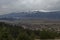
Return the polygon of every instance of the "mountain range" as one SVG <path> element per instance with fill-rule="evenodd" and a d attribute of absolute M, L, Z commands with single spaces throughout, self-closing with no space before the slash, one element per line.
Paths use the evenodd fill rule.
<path fill-rule="evenodd" d="M 60 11 L 51 12 L 47 12 L 35 11 L 32 11 L 28 12 L 16 12 L 8 14 L 0 15 L 0 20 L 14 20 L 27 19 L 40 19 L 53 20 L 60 20 Z"/>

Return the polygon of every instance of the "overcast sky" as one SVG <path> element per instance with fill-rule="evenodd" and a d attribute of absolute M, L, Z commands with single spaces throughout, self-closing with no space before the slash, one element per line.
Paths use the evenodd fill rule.
<path fill-rule="evenodd" d="M 0 0 L 0 14 L 3 14 L 13 12 L 18 12 L 23 11 L 34 10 L 47 11 L 57 11 L 55 10 L 60 11 L 60 0 Z"/>

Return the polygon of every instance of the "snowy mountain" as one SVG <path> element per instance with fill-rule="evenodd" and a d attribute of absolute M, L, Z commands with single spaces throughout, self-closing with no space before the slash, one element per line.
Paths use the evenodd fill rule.
<path fill-rule="evenodd" d="M 26 19 L 49 19 L 52 20 L 50 19 L 56 20 L 60 20 L 60 11 L 50 12 L 43 12 L 37 11 L 33 11 L 31 12 L 25 12 L 13 13 L 2 15 L 0 15 L 0 20 L 13 20 Z"/>

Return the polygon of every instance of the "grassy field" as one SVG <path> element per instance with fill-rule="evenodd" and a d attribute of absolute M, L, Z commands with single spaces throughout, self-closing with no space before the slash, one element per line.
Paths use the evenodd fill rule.
<path fill-rule="evenodd" d="M 4 20 L 0 20 L 2 22 L 6 22 L 17 23 L 27 23 L 38 24 L 47 24 L 45 23 L 50 24 L 60 24 L 60 20 L 47 20 L 35 19 L 22 19 L 18 20 L 10 21 Z"/>

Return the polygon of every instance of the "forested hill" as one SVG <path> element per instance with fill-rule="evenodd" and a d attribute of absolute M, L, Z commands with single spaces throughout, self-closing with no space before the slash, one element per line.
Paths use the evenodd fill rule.
<path fill-rule="evenodd" d="M 55 38 L 59 39 L 60 37 L 60 31 L 59 33 L 53 30 L 54 29 L 50 30 L 45 30 L 47 29 L 39 30 L 31 30 L 22 28 L 22 26 L 18 26 L 9 24 L 2 22 L 0 22 L 0 40 L 30 40 L 43 39 L 57 39 Z"/>

